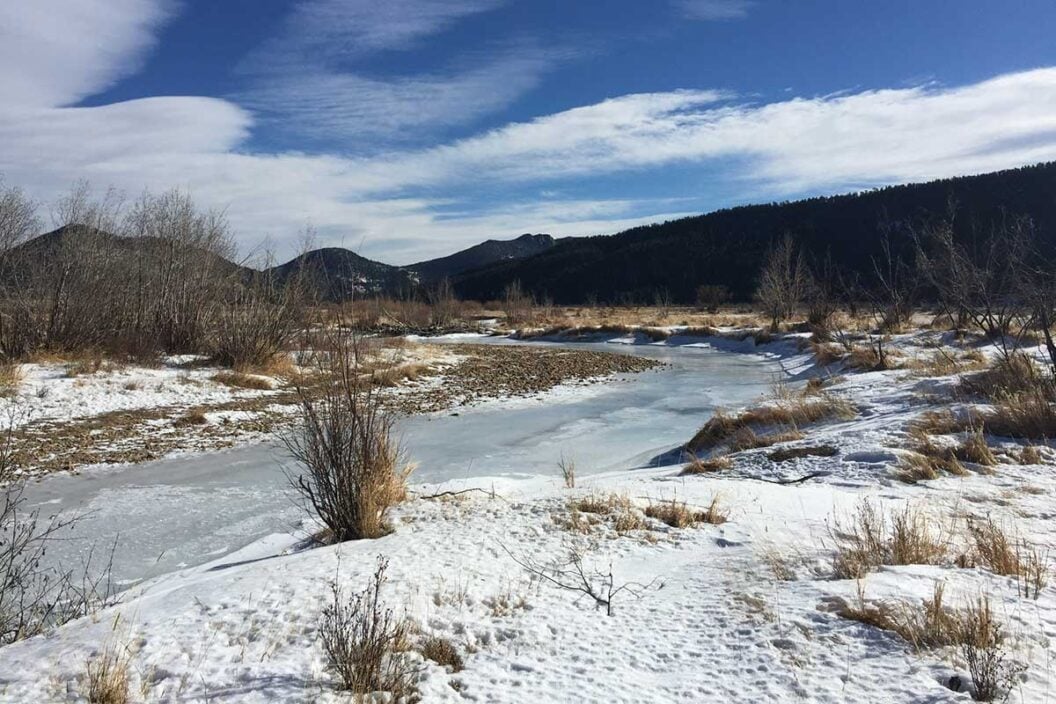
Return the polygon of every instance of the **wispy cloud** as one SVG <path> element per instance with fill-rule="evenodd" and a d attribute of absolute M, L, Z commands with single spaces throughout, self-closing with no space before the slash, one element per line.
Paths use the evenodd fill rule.
<path fill-rule="evenodd" d="M 695 20 L 710 21 L 740 19 L 746 17 L 749 11 L 756 3 L 752 0 L 674 0 L 676 7 L 684 17 Z"/>
<path fill-rule="evenodd" d="M 536 86 L 541 76 L 570 52 L 544 48 L 531 40 L 509 42 L 502 48 L 468 47 L 448 65 L 426 72 L 380 77 L 369 72 L 369 60 L 382 52 L 411 50 L 425 39 L 442 32 L 464 18 L 500 7 L 504 0 L 394 0 L 384 3 L 362 0 L 312 0 L 296 6 L 281 32 L 244 60 L 241 71 L 250 79 L 249 88 L 233 97 L 280 128 L 357 146 L 387 147 L 394 143 L 418 140 L 454 126 L 470 124 L 484 115 L 500 110 Z"/>

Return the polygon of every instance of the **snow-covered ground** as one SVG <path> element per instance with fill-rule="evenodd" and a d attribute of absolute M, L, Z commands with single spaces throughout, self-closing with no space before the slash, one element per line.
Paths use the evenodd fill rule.
<path fill-rule="evenodd" d="M 565 489 L 551 464 L 531 478 L 503 476 L 501 457 L 478 469 L 487 477 L 452 481 L 427 491 L 485 489 L 448 498 L 413 499 L 395 511 L 395 531 L 383 539 L 307 549 L 299 541 L 307 529 L 271 535 L 221 559 L 141 583 L 122 595 L 120 604 L 49 634 L 0 649 L 0 699 L 7 701 L 83 701 L 85 661 L 109 646 L 129 657 L 134 701 L 336 702 L 353 700 L 336 689 L 318 641 L 319 615 L 335 579 L 349 592 L 364 588 L 379 555 L 390 560 L 385 603 L 417 624 L 416 640 L 433 634 L 451 639 L 466 662 L 457 674 L 418 657 L 417 685 L 424 701 L 548 702 L 756 701 L 877 702 L 965 702 L 971 695 L 948 688 L 953 674 L 967 681 L 965 664 L 956 648 L 915 652 L 898 636 L 840 617 L 834 608 L 836 598 L 921 602 L 941 580 L 952 608 L 987 593 L 1008 634 L 1008 656 L 1027 666 L 1012 690 L 1010 701 L 1044 702 L 1056 699 L 1051 640 L 1056 634 L 1056 601 L 1051 584 L 1036 600 L 1020 597 L 1014 580 L 976 567 L 884 566 L 859 582 L 831 578 L 832 528 L 866 498 L 887 510 L 912 505 L 941 523 L 962 524 L 966 516 L 989 517 L 1037 545 L 1047 561 L 1056 542 L 1053 465 L 1001 464 L 911 485 L 895 479 L 895 464 L 907 442 L 906 427 L 952 379 L 929 377 L 918 369 L 848 374 L 829 389 L 858 408 L 854 419 L 801 428 L 807 436 L 789 446 L 832 444 L 838 454 L 776 462 L 762 449 L 739 453 L 731 469 L 707 475 L 680 476 L 681 462 L 641 469 L 642 463 L 581 478 L 576 489 Z M 639 509 L 671 497 L 704 508 L 718 495 L 729 522 L 676 529 L 647 518 L 643 527 L 620 534 L 606 521 L 585 532 L 569 529 L 571 499 L 591 495 L 624 497 Z M 580 595 L 531 578 L 519 562 L 557 563 L 573 548 L 582 551 L 587 565 L 643 587 L 616 596 L 611 617 Z M 794 380 L 824 373 L 790 340 L 763 347 Z M 906 355 L 928 355 L 929 332 L 895 341 Z M 797 484 L 768 483 L 811 475 L 819 476 Z M 709 344 L 675 337 L 663 345 Z"/>

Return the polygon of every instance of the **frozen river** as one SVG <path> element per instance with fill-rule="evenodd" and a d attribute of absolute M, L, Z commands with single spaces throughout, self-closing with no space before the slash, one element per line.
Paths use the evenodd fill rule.
<path fill-rule="evenodd" d="M 570 391 L 562 389 L 543 398 L 490 403 L 454 414 L 408 418 L 399 424 L 403 444 L 418 467 L 412 481 L 431 483 L 479 476 L 556 475 L 560 455 L 576 459 L 578 475 L 654 465 L 659 457 L 684 443 L 717 407 L 741 405 L 765 392 L 778 367 L 756 356 L 721 352 L 702 347 L 626 346 L 579 343 L 576 347 L 629 353 L 663 360 L 671 365 L 661 370 L 620 377 Z M 83 514 L 74 534 L 52 548 L 50 558 L 77 563 L 93 543 L 118 543 L 113 566 L 115 580 L 125 584 L 221 557 L 271 533 L 296 531 L 303 517 L 289 489 L 287 473 L 293 470 L 275 444 L 256 444 L 225 451 L 49 478 L 28 488 L 28 499 L 45 514 L 71 510 Z"/>

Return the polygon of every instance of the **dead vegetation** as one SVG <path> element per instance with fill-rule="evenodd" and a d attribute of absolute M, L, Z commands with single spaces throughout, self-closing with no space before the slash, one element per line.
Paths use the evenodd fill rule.
<path fill-rule="evenodd" d="M 336 582 L 331 585 L 332 599 L 322 612 L 319 628 L 319 635 L 329 666 L 338 676 L 341 689 L 363 696 L 378 692 L 385 692 L 396 701 L 414 694 L 413 669 L 405 655 L 409 648 L 409 626 L 407 621 L 384 607 L 381 597 L 382 588 L 386 581 L 387 560 L 380 559 L 368 586 L 361 592 L 348 598 Z"/>
<path fill-rule="evenodd" d="M 557 522 L 569 531 L 585 534 L 593 533 L 596 528 L 604 524 L 608 526 L 619 536 L 633 531 L 648 530 L 648 526 L 641 512 L 628 497 L 613 493 L 601 495 L 595 494 L 569 500 L 567 516 L 558 517 Z"/>
<path fill-rule="evenodd" d="M 404 454 L 393 433 L 394 417 L 385 410 L 378 388 L 373 384 L 362 384 L 359 368 L 361 353 L 357 336 L 336 330 L 331 338 L 331 346 L 318 371 L 323 380 L 321 388 L 296 387 L 300 411 L 297 425 L 279 436 L 290 455 L 304 470 L 290 481 L 310 510 L 332 533 L 336 541 L 381 537 L 391 530 L 387 520 L 388 509 L 406 498 L 406 481 L 413 467 L 404 461 Z"/>
<path fill-rule="evenodd" d="M 99 655 L 88 660 L 85 665 L 83 684 L 87 701 L 91 704 L 126 704 L 129 700 L 129 655 L 109 643 Z"/>
<path fill-rule="evenodd" d="M 0 397 L 7 397 L 15 395 L 18 391 L 23 381 L 24 377 L 20 363 L 9 360 L 5 360 L 0 363 Z"/>
<path fill-rule="evenodd" d="M 255 390 L 272 390 L 274 387 L 272 381 L 266 377 L 234 371 L 223 371 L 212 376 L 211 380 L 219 384 L 233 388 Z"/>
<path fill-rule="evenodd" d="M 464 660 L 456 647 L 449 639 L 439 636 L 428 636 L 418 645 L 418 649 L 424 658 L 436 663 L 453 673 L 461 672 L 464 668 Z"/>
<path fill-rule="evenodd" d="M 691 507 L 685 502 L 680 502 L 676 498 L 651 504 L 644 510 L 646 516 L 660 521 L 673 528 L 685 528 L 692 527 L 700 523 L 715 525 L 721 525 L 728 520 L 729 512 L 720 506 L 718 496 L 714 496 L 708 507 L 702 510 Z"/>
<path fill-rule="evenodd" d="M 781 448 L 773 451 L 768 454 L 768 458 L 772 461 L 777 462 L 783 462 L 799 458 L 815 456 L 820 457 L 831 457 L 838 454 L 838 450 L 835 446 L 829 445 L 814 445 L 810 446 L 805 446 L 786 448 Z"/>
<path fill-rule="evenodd" d="M 800 438 L 794 436 L 798 426 L 834 419 L 848 420 L 854 417 L 857 412 L 854 406 L 844 399 L 830 394 L 819 394 L 777 401 L 731 415 L 720 410 L 701 428 L 687 444 L 687 450 L 693 453 L 702 453 L 726 443 L 738 449 L 747 449 Z M 768 435 L 758 433 L 766 429 L 777 429 Z M 763 443 L 759 443 L 760 436 L 768 439 Z"/>
<path fill-rule="evenodd" d="M 1022 539 L 1010 537 L 1006 531 L 989 516 L 985 520 L 968 520 L 967 526 L 971 544 L 969 552 L 959 558 L 958 563 L 961 567 L 982 566 L 996 574 L 1016 578 L 1017 592 L 1024 598 L 1038 599 L 1041 591 L 1049 582 L 1050 568 L 1046 556 L 1039 553 L 1037 547 Z"/>
<path fill-rule="evenodd" d="M 569 489 L 574 489 L 576 485 L 576 464 L 574 459 L 565 457 L 563 454 L 558 463 L 558 465 L 563 481 L 565 487 Z"/>
<path fill-rule="evenodd" d="M 693 457 L 690 463 L 684 466 L 680 473 L 680 476 L 689 476 L 703 474 L 708 474 L 727 470 L 733 467 L 733 461 L 729 456 L 723 455 L 703 459 L 695 457 Z"/>
<path fill-rule="evenodd" d="M 829 532 L 834 548 L 832 563 L 833 576 L 838 579 L 859 579 L 869 572 L 883 565 L 945 564 L 948 554 L 948 539 L 941 530 L 936 530 L 925 513 L 907 506 L 900 511 L 893 511 L 887 516 L 869 501 L 861 501 L 849 521 L 834 520 Z"/>

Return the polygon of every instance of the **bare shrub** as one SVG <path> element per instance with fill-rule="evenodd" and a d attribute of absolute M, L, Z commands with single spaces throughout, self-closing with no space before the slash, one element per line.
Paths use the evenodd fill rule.
<path fill-rule="evenodd" d="M 212 355 L 217 363 L 237 369 L 269 367 L 294 338 L 303 316 L 304 299 L 303 282 L 297 279 L 281 282 L 269 274 L 260 274 L 247 284 L 234 286 L 224 302 L 218 306 L 214 315 L 212 347 Z"/>
<path fill-rule="evenodd" d="M 332 533 L 336 541 L 380 537 L 390 531 L 386 518 L 390 508 L 406 497 L 406 480 L 413 468 L 403 461 L 403 453 L 393 433 L 394 418 L 383 408 L 380 391 L 370 375 L 361 374 L 361 350 L 358 338 L 345 331 L 336 331 L 331 338 L 331 348 L 320 362 L 322 382 L 309 386 L 298 380 L 296 390 L 300 411 L 297 426 L 279 436 L 288 452 L 302 466 L 303 472 L 290 481 L 310 509 Z"/>
<path fill-rule="evenodd" d="M 21 365 L 13 361 L 8 360 L 6 361 L 0 361 L 0 396 L 11 396 L 16 394 L 24 378 Z"/>
<path fill-rule="evenodd" d="M 644 585 L 636 582 L 617 583 L 611 562 L 606 571 L 588 567 L 585 563 L 584 550 L 575 547 L 569 548 L 567 560 L 544 564 L 540 564 L 528 556 L 518 557 L 504 547 L 511 559 L 535 577 L 560 589 L 577 593 L 592 600 L 598 608 L 605 610 L 607 616 L 614 615 L 614 602 L 618 596 L 625 593 L 639 599 L 644 592 L 652 587 L 656 580 Z"/>
<path fill-rule="evenodd" d="M 563 454 L 558 463 L 558 465 L 565 487 L 569 489 L 574 489 L 576 484 L 576 464 L 574 459 L 565 457 Z"/>
<path fill-rule="evenodd" d="M 45 563 L 44 558 L 50 546 L 72 530 L 77 518 L 63 517 L 42 518 L 38 511 L 26 509 L 24 493 L 25 479 L 20 475 L 13 459 L 12 434 L 13 422 L 0 432 L 0 646 L 40 634 L 51 628 L 92 613 L 106 604 L 112 595 L 109 562 L 100 570 L 94 560 L 94 548 L 90 550 L 80 569 L 66 565 L 60 567 Z"/>
<path fill-rule="evenodd" d="M 833 574 L 837 579 L 861 579 L 866 573 L 884 565 L 929 564 L 944 564 L 948 553 L 947 542 L 941 534 L 933 529 L 926 515 L 908 506 L 901 511 L 892 511 L 889 519 L 869 501 L 861 501 L 849 523 L 842 523 L 836 518 L 829 532 L 834 545 Z"/>
<path fill-rule="evenodd" d="M 968 524 L 968 532 L 972 542 L 972 547 L 969 553 L 961 557 L 960 564 L 964 566 L 980 564 L 996 574 L 1015 577 L 1019 594 L 1026 598 L 1038 599 L 1041 589 L 1048 584 L 1050 570 L 1047 559 L 1039 553 L 1037 548 L 1025 540 L 1012 538 L 992 518 L 988 517 L 982 521 L 969 519 Z"/>
<path fill-rule="evenodd" d="M 387 560 L 379 558 L 377 567 L 367 587 L 360 593 L 347 597 L 336 582 L 331 585 L 332 600 L 322 611 L 319 629 L 319 636 L 330 667 L 337 673 L 343 689 L 361 696 L 383 691 L 396 700 L 414 693 L 413 670 L 404 655 L 409 646 L 407 622 L 384 607 L 381 597 L 382 588 L 386 581 Z"/>
<path fill-rule="evenodd" d="M 782 323 L 794 314 L 797 306 L 802 302 L 807 288 L 809 273 L 802 253 L 797 253 L 793 239 L 788 234 L 767 252 L 759 277 L 759 281 L 755 294 L 755 298 L 765 314 L 769 317 L 771 330 L 776 332 Z"/>
<path fill-rule="evenodd" d="M 957 628 L 957 636 L 974 685 L 972 696 L 976 701 L 1005 701 L 1017 678 L 1027 668 L 1010 660 L 1006 651 L 1004 627 L 994 617 L 989 597 L 984 596 L 968 606 Z"/>
<path fill-rule="evenodd" d="M 503 291 L 502 308 L 507 325 L 528 323 L 534 319 L 534 301 L 531 296 L 524 291 L 519 281 L 515 280 L 507 285 Z"/>

